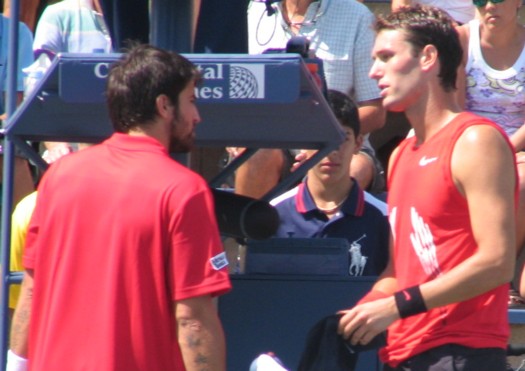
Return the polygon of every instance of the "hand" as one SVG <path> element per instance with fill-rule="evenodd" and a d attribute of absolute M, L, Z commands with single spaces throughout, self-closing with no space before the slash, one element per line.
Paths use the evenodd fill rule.
<path fill-rule="evenodd" d="M 245 148 L 243 147 L 226 147 L 226 151 L 227 151 L 230 157 L 230 160 L 237 157 L 244 152 Z"/>
<path fill-rule="evenodd" d="M 340 334 L 353 345 L 359 344 L 366 345 L 376 336 L 387 329 L 394 321 L 400 318 L 398 312 L 393 295 L 388 297 L 365 303 L 354 307 L 348 310 L 344 310 L 339 312 L 342 316 L 339 323 L 338 332 Z"/>
<path fill-rule="evenodd" d="M 65 155 L 70 154 L 68 153 L 74 152 L 73 151 L 70 145 L 66 143 L 62 143 L 55 145 L 43 153 L 42 158 L 49 164 L 53 163 L 54 162 Z"/>
<path fill-rule="evenodd" d="M 294 171 L 302 165 L 308 158 L 307 154 L 305 150 L 300 150 L 300 151 L 295 157 L 295 161 L 292 165 L 291 169 L 292 173 Z"/>

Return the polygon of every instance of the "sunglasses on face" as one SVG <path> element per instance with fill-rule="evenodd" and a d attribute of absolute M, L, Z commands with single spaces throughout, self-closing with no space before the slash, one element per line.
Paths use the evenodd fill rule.
<path fill-rule="evenodd" d="M 483 7 L 490 1 L 486 0 L 473 0 L 473 4 L 477 7 Z M 490 0 L 491 3 L 496 4 L 504 2 L 506 0 Z"/>

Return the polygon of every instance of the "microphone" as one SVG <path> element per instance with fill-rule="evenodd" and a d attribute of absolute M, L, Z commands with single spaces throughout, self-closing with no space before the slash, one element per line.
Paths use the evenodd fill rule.
<path fill-rule="evenodd" d="M 300 36 L 294 36 L 290 38 L 286 45 L 286 53 L 295 53 L 299 54 L 303 58 L 308 58 L 310 57 L 309 53 L 310 49 L 310 41 L 306 37 Z"/>
<path fill-rule="evenodd" d="M 275 208 L 265 201 L 259 200 L 249 197 L 235 194 L 231 192 L 216 189 L 212 189 L 212 193 L 215 201 L 215 214 L 221 234 L 237 238 L 245 238 L 259 240 L 269 238 L 275 234 L 280 223 L 279 216 Z"/>
<path fill-rule="evenodd" d="M 272 3 L 276 1 L 277 0 L 265 0 L 266 12 L 267 10 L 267 16 L 272 16 L 275 12 L 274 8 L 272 7 Z"/>

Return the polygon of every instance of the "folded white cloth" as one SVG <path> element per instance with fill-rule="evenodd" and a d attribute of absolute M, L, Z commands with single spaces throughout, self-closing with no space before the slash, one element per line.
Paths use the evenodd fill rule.
<path fill-rule="evenodd" d="M 253 361 L 250 367 L 249 371 L 289 371 L 282 366 L 279 359 L 272 355 L 266 354 L 262 354 Z"/>

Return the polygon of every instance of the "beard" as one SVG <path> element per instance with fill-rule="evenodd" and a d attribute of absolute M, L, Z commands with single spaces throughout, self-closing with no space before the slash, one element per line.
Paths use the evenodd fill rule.
<path fill-rule="evenodd" d="M 183 138 L 179 137 L 172 137 L 170 141 L 169 149 L 169 153 L 187 153 L 191 151 L 193 149 L 194 145 L 194 134 L 192 133 Z"/>
<path fill-rule="evenodd" d="M 180 133 L 180 128 L 185 126 L 182 121 L 181 123 L 179 117 L 175 117 L 171 123 L 171 136 L 169 146 L 169 153 L 188 153 L 193 149 L 194 145 L 195 138 L 195 134 L 194 129 L 188 132 Z"/>

